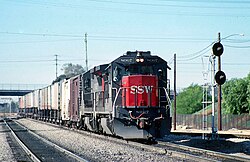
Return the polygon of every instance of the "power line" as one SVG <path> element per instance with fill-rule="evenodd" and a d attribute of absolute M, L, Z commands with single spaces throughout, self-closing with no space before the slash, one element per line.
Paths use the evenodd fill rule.
<path fill-rule="evenodd" d="M 191 60 L 203 55 L 205 53 L 209 51 L 211 49 L 207 50 L 207 49 L 213 45 L 215 41 L 213 41 L 213 42 L 204 48 L 194 53 L 181 56 L 177 57 L 181 59 L 180 60 L 184 61 L 187 60 Z M 183 58 L 185 59 L 182 59 Z"/>
<path fill-rule="evenodd" d="M 115 41 L 120 40 L 124 41 L 131 40 L 139 40 L 158 41 L 201 41 L 211 41 L 213 40 L 209 38 L 205 38 L 179 37 L 148 37 L 130 36 L 114 36 L 96 35 L 89 35 L 87 36 L 91 39 L 89 40 L 113 40 Z M 0 34 L 15 35 L 37 36 L 47 37 L 45 36 L 52 37 L 75 37 L 82 38 L 83 36 L 84 35 L 70 34 L 59 34 L 41 33 L 28 33 L 10 32 L 5 32 L 1 31 Z M 55 40 L 37 41 L 32 41 L 14 42 L 0 42 L 1 43 L 29 43 L 44 42 L 63 41 L 68 41 L 83 40 L 81 39 L 62 39 L 60 40 Z M 189 55 L 193 55 L 201 52 L 207 48 L 211 46 L 211 44 L 206 47 L 200 51 L 197 52 Z M 180 56 L 183 57 L 187 57 L 188 55 L 184 55 L 186 56 Z M 250 41 L 250 40 L 245 40 L 246 42 Z M 211 42 L 214 43 L 215 41 Z"/>
<path fill-rule="evenodd" d="M 245 4 L 250 4 L 250 1 L 246 0 L 239 0 L 235 1 L 231 0 L 210 0 L 209 3 L 216 3 L 214 4 L 219 3 L 226 3 L 233 4 L 237 3 L 238 5 L 238 3 Z M 195 2 L 198 3 L 196 2 L 203 3 L 208 3 L 208 1 L 200 0 L 178 0 L 178 2 L 183 2 L 187 3 L 191 2 Z M 174 0 L 155 0 L 157 1 L 161 1 L 166 2 L 166 1 L 171 2 L 177 2 Z"/>
<path fill-rule="evenodd" d="M 52 62 L 56 60 L 3 60 L 1 61 L 0 59 L 0 63 L 16 63 L 20 62 L 21 63 L 34 62 Z"/>
<path fill-rule="evenodd" d="M 237 63 L 233 63 L 227 62 L 229 63 L 223 63 L 223 65 L 228 66 L 246 66 L 250 65 L 250 61 L 249 63 L 245 62 L 239 63 L 241 62 Z M 179 62 L 176 64 L 181 65 L 202 65 L 202 63 L 191 63 Z"/>
<path fill-rule="evenodd" d="M 111 3 L 120 3 L 138 5 L 142 5 L 151 7 L 150 10 L 145 11 L 141 10 L 143 8 L 138 8 L 135 10 L 134 8 L 130 8 L 126 7 L 126 9 L 122 9 L 120 4 L 118 8 L 105 7 L 91 6 L 87 6 L 86 4 L 82 5 L 67 4 L 57 3 L 51 3 L 53 4 L 46 2 L 47 3 L 21 2 L 17 2 L 19 3 L 36 5 L 40 5 L 48 7 L 49 6 L 58 7 L 79 8 L 87 8 L 92 10 L 94 9 L 99 11 L 100 10 L 112 12 L 123 12 L 130 13 L 155 14 L 163 14 L 179 16 L 193 16 L 197 17 L 208 16 L 217 16 L 215 17 L 221 16 L 226 17 L 224 16 L 237 17 L 250 17 L 250 15 L 242 14 L 243 15 L 236 14 L 232 14 L 231 10 L 234 9 L 249 9 L 250 7 L 246 6 L 241 6 L 237 7 L 234 3 L 234 6 L 227 6 L 223 5 L 222 7 L 218 6 L 199 6 L 189 5 L 191 6 L 185 5 L 177 5 L 159 4 L 152 3 L 150 4 L 144 3 L 128 2 L 124 2 L 104 1 L 99 1 L 100 2 Z M 214 12 L 206 13 L 205 14 L 203 10 L 198 11 L 196 10 L 191 10 L 191 12 L 177 12 L 179 13 L 173 12 L 166 12 L 166 10 L 160 10 L 158 9 L 154 11 L 152 10 L 152 6 L 157 7 L 164 7 L 162 6 L 169 7 L 184 7 L 189 9 L 198 8 L 196 9 L 205 8 L 209 8 L 207 9 L 215 8 L 230 9 L 230 12 L 227 14 L 221 12 L 217 13 Z M 99 2 L 96 0 L 95 2 Z"/>
<path fill-rule="evenodd" d="M 227 9 L 249 9 L 249 7 L 243 6 L 245 7 L 229 6 L 217 6 L 219 5 L 214 6 L 210 6 L 194 5 L 180 5 L 170 4 L 160 3 L 162 4 L 156 3 L 147 3 L 131 2 L 125 2 L 106 0 L 87 0 L 93 2 L 93 1 L 96 2 L 105 3 L 120 4 L 131 5 L 148 6 L 153 7 L 151 6 L 156 7 L 173 7 L 177 8 L 175 7 L 182 8 L 205 8 L 212 9 L 210 8 L 218 9 L 222 9 L 220 8 Z M 173 1 L 171 2 L 175 2 L 177 1 Z M 187 1 L 182 1 L 185 2 Z"/>
<path fill-rule="evenodd" d="M 0 34 L 4 34 L 15 35 L 20 35 L 35 36 L 41 36 L 46 37 L 44 36 L 59 37 L 82 37 L 82 35 L 77 35 L 63 34 L 55 34 L 41 33 L 28 33 L 14 32 L 0 32 Z"/>
<path fill-rule="evenodd" d="M 106 0 L 87 0 L 90 2 L 104 3 L 117 4 L 118 4 L 120 8 L 120 4 L 137 6 L 164 7 L 172 7 L 177 8 L 175 7 L 182 8 L 206 8 L 210 9 L 212 8 L 219 9 L 223 8 L 224 9 L 247 9 L 250 7 L 246 6 L 240 6 L 242 7 L 235 6 L 235 4 L 250 4 L 250 2 L 248 1 L 241 1 L 237 2 L 231 1 L 209 1 L 209 3 L 202 1 L 203 0 L 199 1 L 195 0 L 196 1 L 185 1 L 187 0 L 178 1 L 178 4 L 154 3 L 145 3 L 137 2 L 131 1 L 133 2 L 126 1 L 120 2 L 122 1 L 116 2 L 118 1 Z M 16 1 L 11 3 L 27 4 L 34 5 L 58 7 L 75 8 L 81 8 L 86 7 L 86 4 L 80 5 L 82 4 L 74 4 L 70 3 L 64 4 L 66 3 L 40 2 L 29 1 L 25 0 L 27 1 Z M 219 3 L 229 4 L 233 4 L 234 6 L 228 6 L 222 5 L 224 6 L 220 6 L 216 5 Z M 189 3 L 191 2 L 195 2 L 195 6 L 194 4 L 190 5 L 180 5 L 180 3 Z M 162 2 L 177 2 L 173 0 L 162 0 L 164 1 L 159 1 Z M 214 4 L 217 6 L 210 6 Z M 200 3 L 200 5 L 196 5 L 199 3 Z"/>
<path fill-rule="evenodd" d="M 56 61 L 55 59 L 53 60 L 0 60 L 0 63 L 25 63 L 29 62 L 27 63 L 31 63 L 34 62 L 32 63 L 47 62 L 52 62 Z M 64 59 L 66 60 L 62 59 L 58 59 L 57 57 L 57 62 L 61 62 L 76 61 L 85 61 L 85 59 L 80 58 L 76 59 L 78 58 L 74 59 Z M 94 61 L 101 61 L 105 62 L 106 61 L 111 61 L 109 60 L 93 59 L 89 59 L 87 60 Z M 57 56 L 59 56 L 58 54 Z"/>
<path fill-rule="evenodd" d="M 226 47 L 235 48 L 239 48 L 243 49 L 246 48 L 250 48 L 250 46 L 237 46 L 227 45 L 223 45 Z"/>
<path fill-rule="evenodd" d="M 101 38 L 106 39 L 127 39 L 142 40 L 151 40 L 149 41 L 156 40 L 170 40 L 172 41 L 177 40 L 196 41 L 211 41 L 211 39 L 207 38 L 194 38 L 188 37 L 190 38 L 186 37 L 187 38 L 183 37 L 178 37 L 180 38 L 176 37 L 146 37 L 130 36 L 97 36 L 99 35 L 95 36 L 91 36 L 90 34 L 89 38 L 96 39 L 94 38 L 103 39 Z"/>
<path fill-rule="evenodd" d="M 179 61 L 188 61 L 193 60 L 203 55 L 209 51 L 211 50 L 209 49 L 196 56 L 194 56 L 190 58 L 182 59 L 177 60 Z"/>
<path fill-rule="evenodd" d="M 210 49 L 210 47 L 217 41 L 213 41 L 213 42 L 204 48 L 194 53 L 181 56 L 177 57 L 180 58 L 179 61 L 189 61 L 197 58 L 208 52 Z M 250 46 L 235 46 L 225 45 L 223 46 L 234 48 L 250 48 Z M 224 39 L 226 40 L 226 38 L 221 38 Z"/>
<path fill-rule="evenodd" d="M 56 60 L 56 59 L 52 60 L 0 60 L 0 63 L 16 63 L 21 62 L 19 63 L 35 62 L 33 63 L 40 62 L 55 62 Z M 230 62 L 226 62 L 222 64 L 225 65 L 238 65 L 236 66 L 240 65 L 244 66 L 246 65 L 250 65 L 250 62 L 244 62 L 234 63 Z M 80 58 L 72 59 L 68 59 L 66 60 L 62 59 L 58 59 L 59 54 L 58 56 L 57 54 L 57 63 L 59 62 L 72 61 L 85 61 L 85 59 Z M 180 61 L 176 63 L 179 65 L 202 65 L 202 63 L 192 62 L 181 62 L 181 59 Z M 110 61 L 112 60 L 98 59 L 89 59 L 87 60 L 94 61 L 100 61 L 105 62 Z M 170 61 L 174 59 L 173 58 L 168 61 L 168 62 L 172 62 Z M 56 56 L 55 54 L 54 56 Z"/>
<path fill-rule="evenodd" d="M 207 38 L 201 38 L 183 37 L 148 37 L 130 36 L 114 36 L 96 35 L 89 35 L 87 36 L 91 39 L 89 40 L 121 40 L 125 41 L 132 40 L 139 40 L 158 41 L 211 41 L 211 39 Z M 15 35 L 19 35 L 34 36 L 38 36 L 47 37 L 45 36 L 54 37 L 77 37 L 82 38 L 83 36 L 84 35 L 79 35 L 73 34 L 75 35 L 65 34 L 58 34 L 40 33 L 27 33 L 9 32 L 5 32 L 1 31 L 0 34 Z M 83 40 L 81 39 L 66 39 L 68 40 L 62 39 L 64 40 L 53 40 L 56 41 L 62 41 L 79 40 Z M 46 41 L 40 41 L 43 42 L 48 42 Z M 27 42 L 22 42 L 25 43 Z M 7 41 L 6 43 L 8 43 Z M 9 43 L 11 43 L 10 41 Z M 17 43 L 19 43 L 18 41 Z"/>
<path fill-rule="evenodd" d="M 33 43 L 48 43 L 49 41 L 49 43 L 53 42 L 57 42 L 72 41 L 78 41 L 83 39 L 62 39 L 60 40 L 45 40 L 47 41 L 43 40 L 45 41 L 41 40 L 29 41 L 22 41 L 8 42 L 0 42 L 0 44 L 18 44 Z"/>

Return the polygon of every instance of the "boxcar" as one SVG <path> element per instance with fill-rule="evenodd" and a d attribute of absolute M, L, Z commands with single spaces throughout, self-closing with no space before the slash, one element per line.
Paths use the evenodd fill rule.
<path fill-rule="evenodd" d="M 67 81 L 66 78 L 62 83 L 62 85 L 61 89 L 62 87 L 61 103 L 61 117 L 63 125 L 65 123 L 69 124 L 70 116 L 69 112 L 70 110 L 70 82 L 69 78 Z"/>
<path fill-rule="evenodd" d="M 69 112 L 71 124 L 75 126 L 79 123 L 79 110 L 81 106 L 82 95 L 81 94 L 81 79 L 82 75 L 79 75 L 70 79 L 70 107 Z"/>

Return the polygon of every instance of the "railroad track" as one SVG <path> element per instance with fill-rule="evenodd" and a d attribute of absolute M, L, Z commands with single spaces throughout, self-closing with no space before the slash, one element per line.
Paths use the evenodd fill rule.
<path fill-rule="evenodd" d="M 9 159 L 7 160 L 11 160 L 9 161 L 16 159 L 14 160 L 19 161 L 32 162 L 32 159 L 30 157 L 23 149 L 12 134 L 10 129 L 9 129 L 3 119 L 2 121 L 1 119 L 0 124 L 0 132 L 1 134 L 5 134 L 5 135 L 7 142 L 8 143 L 3 143 L 9 145 L 10 148 L 13 156 L 12 158 L 14 159 Z M 7 157 L 10 158 L 11 158 L 11 156 Z"/>
<path fill-rule="evenodd" d="M 7 127 L 15 139 L 28 156 L 30 157 L 31 161 L 38 162 L 46 161 L 47 162 L 68 162 L 79 161 L 83 162 L 88 161 L 63 148 L 39 136 L 26 128 L 25 128 L 19 124 L 13 121 L 4 121 Z"/>
<path fill-rule="evenodd" d="M 245 157 L 241 157 L 233 155 L 222 153 L 220 152 L 207 150 L 193 147 L 176 144 L 168 142 L 158 141 L 157 146 L 157 147 L 166 148 L 173 150 L 176 150 L 181 151 L 181 150 L 186 153 L 190 155 L 194 155 L 200 157 L 206 158 L 213 159 L 216 161 L 222 161 L 237 162 L 237 161 L 241 162 L 241 161 L 245 162 L 249 161 L 250 162 L 250 158 Z"/>
<path fill-rule="evenodd" d="M 152 151 L 162 155 L 166 155 L 172 157 L 177 157 L 177 158 L 189 161 L 197 161 L 201 162 L 206 161 L 250 161 L 250 159 L 242 157 L 232 156 L 234 155 L 225 154 L 218 152 L 201 149 L 196 148 L 192 147 L 184 146 L 167 142 L 159 141 L 157 141 L 157 144 L 151 145 L 149 145 L 132 141 L 127 141 L 111 137 L 109 137 L 88 132 L 80 130 L 72 130 L 74 131 L 88 136 L 92 136 L 92 137 L 110 141 L 117 143 L 129 145 L 131 145 L 131 147 L 136 147 L 140 149 Z M 54 127 L 59 127 L 63 129 L 70 129 L 53 124 L 49 123 L 45 123 Z M 45 124 L 44 122 L 33 120 L 32 121 L 43 123 Z"/>
<path fill-rule="evenodd" d="M 196 161 L 201 161 L 199 162 L 206 161 L 250 161 L 250 158 L 236 156 L 219 152 L 206 150 L 205 149 L 201 149 L 194 147 L 185 146 L 168 142 L 160 141 L 158 141 L 158 143 L 154 145 L 146 145 L 141 143 L 130 141 L 121 140 L 116 138 L 100 135 L 81 130 L 78 130 L 57 125 L 49 123 L 46 123 L 42 121 L 38 121 L 33 119 L 28 119 L 34 122 L 37 122 L 49 125 L 54 127 L 59 128 L 70 130 L 89 136 L 93 136 L 92 137 L 101 139 L 114 142 L 115 143 L 121 143 L 125 145 L 130 145 L 133 147 L 137 147 L 141 149 L 148 150 L 155 152 L 162 155 L 165 155 L 173 157 L 177 157 L 185 160 Z"/>

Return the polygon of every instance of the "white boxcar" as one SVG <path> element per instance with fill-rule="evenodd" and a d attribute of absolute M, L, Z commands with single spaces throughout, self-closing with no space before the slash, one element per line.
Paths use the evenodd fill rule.
<path fill-rule="evenodd" d="M 47 88 L 48 93 L 47 94 L 47 109 L 50 110 L 51 110 L 52 101 L 51 96 L 52 96 L 51 93 L 51 86 L 50 84 Z"/>
<path fill-rule="evenodd" d="M 66 121 L 70 119 L 69 113 L 70 97 L 70 80 L 64 80 L 62 83 L 62 87 L 61 102 L 60 101 L 61 105 L 61 116 L 63 121 Z"/>
<path fill-rule="evenodd" d="M 43 97 L 44 92 L 44 88 L 43 88 L 39 90 L 39 103 L 38 110 L 43 110 L 44 109 L 44 105 L 42 104 L 44 104 Z"/>
<path fill-rule="evenodd" d="M 39 90 L 35 90 L 33 93 L 33 104 L 34 108 L 38 108 L 39 106 Z"/>
<path fill-rule="evenodd" d="M 45 89 L 43 87 L 40 91 L 39 97 L 40 99 L 40 110 L 43 110 L 44 108 L 44 93 Z"/>
<path fill-rule="evenodd" d="M 31 92 L 25 95 L 25 108 L 29 108 L 27 109 L 33 108 L 33 92 Z"/>
<path fill-rule="evenodd" d="M 41 106 L 40 104 L 41 108 L 40 106 L 41 110 L 43 110 L 47 109 L 47 96 L 48 90 L 47 92 L 47 87 L 43 88 L 42 87 L 40 94 Z"/>
<path fill-rule="evenodd" d="M 52 86 L 51 84 L 51 92 L 52 106 L 52 110 L 58 110 L 58 96 L 59 98 L 58 93 L 59 93 L 58 88 L 59 86 L 57 81 L 56 84 L 55 82 Z"/>
<path fill-rule="evenodd" d="M 25 107 L 25 96 L 21 96 L 20 98 L 19 96 L 19 107 L 20 109 L 24 109 Z"/>

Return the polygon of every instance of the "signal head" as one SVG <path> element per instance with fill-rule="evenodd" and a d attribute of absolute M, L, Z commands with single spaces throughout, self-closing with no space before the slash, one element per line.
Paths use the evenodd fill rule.
<path fill-rule="evenodd" d="M 214 44 L 212 48 L 213 54 L 216 56 L 221 56 L 224 50 L 223 45 L 219 42 L 218 42 Z"/>

